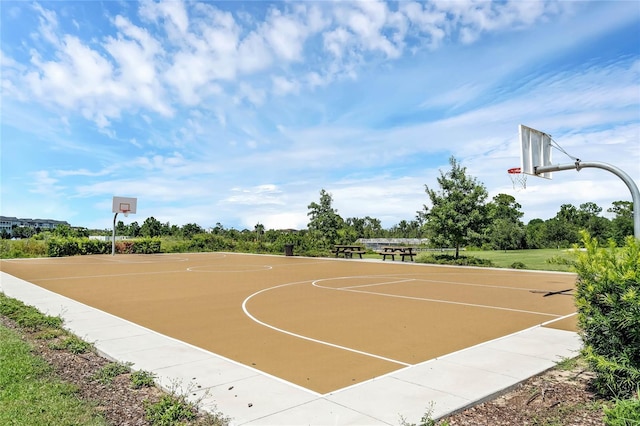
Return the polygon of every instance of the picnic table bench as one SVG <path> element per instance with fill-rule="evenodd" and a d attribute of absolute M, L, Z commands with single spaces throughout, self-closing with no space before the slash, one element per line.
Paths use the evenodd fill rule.
<path fill-rule="evenodd" d="M 395 261 L 395 256 L 400 256 L 402 261 L 404 262 L 406 257 L 409 257 L 412 262 L 416 254 L 413 247 L 401 247 L 392 246 L 388 247 L 383 247 L 382 250 L 378 251 L 378 254 L 382 256 L 384 262 L 388 256 L 393 261 Z"/>
<path fill-rule="evenodd" d="M 361 259 L 363 254 L 367 252 L 361 246 L 357 245 L 335 245 L 332 251 L 336 257 L 344 256 L 346 258 L 353 258 L 353 254 L 357 254 Z"/>

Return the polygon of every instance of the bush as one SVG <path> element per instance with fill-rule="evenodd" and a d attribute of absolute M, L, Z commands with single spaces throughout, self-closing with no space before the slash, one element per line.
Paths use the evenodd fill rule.
<path fill-rule="evenodd" d="M 34 237 L 27 239 L 14 240 L 0 239 L 0 258 L 18 258 L 39 257 L 43 257 L 47 255 L 47 247 L 44 241 L 37 239 L 34 235 Z"/>
<path fill-rule="evenodd" d="M 606 249 L 600 248 L 597 241 L 584 232 L 583 235 L 586 251 L 578 254 L 575 266 L 578 277 L 576 293 L 576 304 L 578 311 L 578 322 L 584 344 L 583 352 L 587 361 L 596 374 L 595 389 L 603 396 L 626 399 L 640 387 L 640 241 L 628 236 L 624 247 L 617 248 L 615 242 L 611 241 Z"/>
<path fill-rule="evenodd" d="M 515 269 L 527 269 L 527 267 L 524 263 L 520 262 L 515 262 L 510 265 L 510 268 Z"/>
<path fill-rule="evenodd" d="M 490 260 L 478 258 L 473 256 L 465 257 L 467 256 L 461 256 L 457 258 L 453 255 L 445 254 L 434 254 L 426 252 L 420 252 L 416 257 L 416 262 L 419 263 L 446 264 L 464 266 L 479 266 L 490 267 L 495 265 Z"/>
<path fill-rule="evenodd" d="M 133 253 L 140 254 L 146 254 L 161 253 L 161 243 L 160 239 L 156 238 L 143 238 L 145 239 L 134 240 L 133 245 L 131 249 Z"/>

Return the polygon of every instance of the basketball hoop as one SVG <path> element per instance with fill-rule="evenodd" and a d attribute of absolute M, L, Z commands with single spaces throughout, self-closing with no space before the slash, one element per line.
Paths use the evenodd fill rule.
<path fill-rule="evenodd" d="M 527 175 L 523 173 L 520 167 L 514 167 L 516 168 L 511 168 L 507 170 L 507 172 L 512 182 L 514 190 L 518 191 L 526 189 L 526 185 Z"/>
<path fill-rule="evenodd" d="M 128 217 L 130 210 L 123 210 L 122 212 L 126 218 L 127 217 Z"/>

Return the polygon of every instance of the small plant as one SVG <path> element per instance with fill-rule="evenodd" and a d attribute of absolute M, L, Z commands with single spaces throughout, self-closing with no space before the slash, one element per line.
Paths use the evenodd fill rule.
<path fill-rule="evenodd" d="M 569 265 L 569 266 L 574 264 L 574 261 L 564 256 L 556 255 L 554 255 L 546 260 L 546 263 L 552 264 L 563 265 Z"/>
<path fill-rule="evenodd" d="M 434 402 L 432 401 L 427 409 L 425 413 L 421 418 L 419 424 L 412 423 L 408 423 L 405 418 L 401 415 L 401 426 L 449 426 L 449 422 L 445 420 L 441 422 L 439 422 L 433 418 Z"/>
<path fill-rule="evenodd" d="M 125 374 L 130 372 L 131 363 L 125 363 L 113 362 L 108 364 L 107 364 L 92 376 L 92 379 L 104 384 L 108 384 L 112 383 L 115 378 L 120 375 Z"/>
<path fill-rule="evenodd" d="M 67 350 L 74 354 L 80 354 L 88 352 L 92 349 L 92 345 L 86 342 L 74 335 L 68 335 L 60 340 L 59 342 L 52 343 L 48 346 L 52 349 L 57 350 Z"/>
<path fill-rule="evenodd" d="M 194 404 L 188 402 L 184 396 L 178 396 L 174 394 L 165 394 L 158 402 L 154 403 L 145 402 L 145 408 L 146 418 L 152 425 L 165 426 L 172 426 L 184 421 L 194 420 L 197 414 L 197 410 Z"/>
<path fill-rule="evenodd" d="M 640 425 L 640 389 L 635 397 L 630 399 L 619 400 L 610 408 L 605 407 L 604 411 L 605 415 L 604 422 L 606 426 L 635 426 Z"/>
<path fill-rule="evenodd" d="M 37 339 L 40 340 L 52 340 L 60 337 L 65 335 L 66 331 L 60 328 L 48 328 L 38 332 L 33 336 Z"/>
<path fill-rule="evenodd" d="M 571 371 L 575 369 L 578 365 L 580 361 L 579 357 L 571 358 L 567 357 L 563 357 L 560 361 L 556 363 L 556 365 L 559 370 L 566 371 Z"/>
<path fill-rule="evenodd" d="M 527 269 L 527 267 L 524 263 L 517 261 L 519 262 L 515 262 L 510 265 L 510 268 L 515 269 Z"/>
<path fill-rule="evenodd" d="M 154 379 L 156 378 L 154 373 L 142 370 L 132 372 L 130 378 L 132 387 L 135 389 L 139 389 L 145 387 L 151 387 L 155 385 Z"/>

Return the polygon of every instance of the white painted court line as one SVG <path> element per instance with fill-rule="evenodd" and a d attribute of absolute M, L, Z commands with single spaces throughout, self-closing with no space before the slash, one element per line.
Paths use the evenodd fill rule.
<path fill-rule="evenodd" d="M 66 277 L 46 278 L 42 278 L 32 279 L 33 282 L 48 281 L 62 280 L 79 279 L 96 278 L 113 277 L 132 276 L 153 275 L 160 275 L 172 273 L 184 273 L 187 269 L 183 269 L 179 270 L 169 271 L 147 272 L 136 272 L 121 274 L 109 274 L 93 275 L 71 276 Z"/>
<path fill-rule="evenodd" d="M 335 280 L 336 278 L 313 280 L 313 285 L 320 288 L 337 291 L 344 291 L 365 294 L 375 295 L 387 297 L 423 301 L 438 303 L 450 304 L 488 309 L 499 310 L 513 312 L 548 316 L 556 318 L 562 315 L 553 314 L 510 308 L 487 305 L 451 301 L 440 299 L 424 298 L 412 296 L 406 296 L 367 291 L 359 290 L 350 287 L 339 287 L 337 288 L 318 285 L 317 282 Z M 337 279 L 356 278 L 361 278 L 359 277 L 341 277 Z M 400 281 L 396 282 L 388 282 L 391 283 L 399 283 Z"/>
<path fill-rule="evenodd" d="M 382 360 L 404 366 L 410 366 L 411 364 L 374 354 L 347 347 L 335 344 L 288 331 L 274 326 L 258 319 L 250 313 L 246 305 L 249 300 L 258 295 L 265 292 L 284 287 L 311 283 L 311 281 L 308 280 L 304 281 L 284 284 L 275 286 L 261 290 L 252 294 L 245 299 L 242 304 L 242 308 L 244 312 L 250 319 L 259 324 L 278 332 L 298 338 L 320 344 L 358 354 Z"/>

